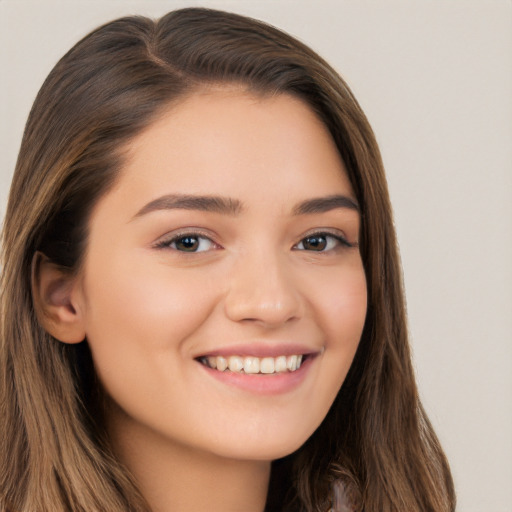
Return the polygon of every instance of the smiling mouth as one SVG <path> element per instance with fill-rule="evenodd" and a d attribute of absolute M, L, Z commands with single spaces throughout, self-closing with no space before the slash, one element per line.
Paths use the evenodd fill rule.
<path fill-rule="evenodd" d="M 296 372 L 301 366 L 307 355 L 300 354 L 285 356 L 269 357 L 235 356 L 237 355 L 227 357 L 219 356 L 204 356 L 196 359 L 202 364 L 212 369 L 222 372 L 230 372 L 242 374 L 259 374 L 266 375 Z"/>

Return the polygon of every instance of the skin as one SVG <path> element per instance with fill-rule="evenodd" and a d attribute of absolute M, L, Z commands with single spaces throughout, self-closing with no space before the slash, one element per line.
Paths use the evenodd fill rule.
<path fill-rule="evenodd" d="M 87 253 L 79 275 L 61 286 L 50 264 L 41 264 L 40 286 L 53 322 L 49 329 L 62 341 L 72 343 L 87 337 L 99 378 L 110 404 L 106 417 L 115 450 L 133 473 L 154 511 L 263 511 L 271 461 L 297 450 L 322 422 L 349 369 L 362 332 L 367 307 L 366 282 L 358 246 L 360 215 L 356 209 L 342 206 L 319 212 L 296 214 L 297 205 L 307 200 L 340 195 L 356 201 L 340 156 L 326 128 L 305 103 L 291 96 L 257 97 L 241 90 L 225 87 L 195 93 L 168 110 L 129 145 L 127 159 L 116 186 L 99 201 L 91 216 Z M 212 377 L 196 358 L 237 345 L 267 349 L 295 343 L 314 354 L 300 383 L 285 392 L 269 393 L 243 389 Z M 147 207 L 156 199 L 171 193 L 229 198 L 239 207 L 236 212 L 205 211 L 198 209 Z M 176 237 L 199 233 L 197 252 L 182 252 L 183 244 Z M 312 233 L 331 233 L 320 246 L 312 244 Z M 342 236 L 350 246 L 337 241 Z"/>

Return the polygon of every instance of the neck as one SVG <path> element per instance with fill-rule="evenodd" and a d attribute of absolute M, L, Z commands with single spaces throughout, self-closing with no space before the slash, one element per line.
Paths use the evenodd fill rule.
<path fill-rule="evenodd" d="M 234 460 L 175 443 L 154 432 L 141 431 L 136 425 L 123 422 L 122 429 L 116 420 L 108 422 L 114 450 L 133 475 L 140 490 L 149 504 L 152 512 L 189 512 L 193 510 L 197 512 L 264 512 L 270 474 L 270 461 L 256 461 Z"/>

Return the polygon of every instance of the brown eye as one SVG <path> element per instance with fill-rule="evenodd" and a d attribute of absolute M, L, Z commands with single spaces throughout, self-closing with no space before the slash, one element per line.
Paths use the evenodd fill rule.
<path fill-rule="evenodd" d="M 314 235 L 316 236 L 311 236 L 304 239 L 302 243 L 304 250 L 315 251 L 324 251 L 327 246 L 327 240 L 326 236 L 322 235 Z"/>
<path fill-rule="evenodd" d="M 330 233 L 323 233 L 319 232 L 308 236 L 302 239 L 294 248 L 296 250 L 300 250 L 320 252 L 327 252 L 343 246 L 346 247 L 354 247 L 345 238 L 339 235 L 335 235 Z"/>
<path fill-rule="evenodd" d="M 172 238 L 156 243 L 156 248 L 161 249 L 169 249 L 180 252 L 195 253 L 204 252 L 214 250 L 219 248 L 219 246 L 209 238 L 205 236 L 193 233 L 188 234 L 181 234 Z"/>
<path fill-rule="evenodd" d="M 175 248 L 180 251 L 189 252 L 196 252 L 199 247 L 199 238 L 195 236 L 185 236 L 174 241 Z"/>

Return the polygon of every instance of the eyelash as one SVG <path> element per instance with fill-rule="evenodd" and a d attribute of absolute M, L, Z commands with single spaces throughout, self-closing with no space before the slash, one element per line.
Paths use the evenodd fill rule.
<path fill-rule="evenodd" d="M 194 231 L 189 232 L 185 232 L 175 235 L 170 238 L 161 240 L 154 245 L 158 249 L 169 249 L 185 253 L 189 253 L 206 252 L 204 251 L 191 250 L 189 251 L 185 250 L 181 251 L 176 247 L 171 247 L 177 243 L 177 242 L 182 241 L 188 238 L 198 240 L 199 244 L 201 244 L 201 241 L 207 241 L 217 248 L 221 247 L 213 241 L 209 235 L 200 232 Z"/>
<path fill-rule="evenodd" d="M 324 231 L 319 232 L 315 232 L 308 234 L 299 241 L 299 243 L 294 246 L 294 250 L 299 244 L 303 244 L 305 240 L 317 238 L 316 239 L 322 238 L 334 240 L 337 245 L 347 248 L 351 248 L 356 245 L 349 242 L 344 236 L 330 232 Z M 336 247 L 332 247 L 326 250 L 316 251 L 309 249 L 310 252 L 328 252 L 332 250 L 336 249 Z M 308 249 L 304 249 L 302 250 L 308 251 Z"/>
<path fill-rule="evenodd" d="M 176 235 L 169 239 L 163 239 L 155 244 L 155 248 L 160 249 L 171 249 L 179 252 L 188 253 L 206 252 L 211 249 L 201 250 L 181 250 L 176 247 L 176 242 L 183 241 L 187 238 L 197 240 L 200 249 L 201 241 L 207 241 L 213 245 L 216 249 L 221 247 L 213 241 L 210 236 L 207 235 L 200 232 L 184 232 Z M 334 240 L 336 245 L 337 245 L 347 248 L 355 247 L 357 244 L 350 243 L 343 236 L 329 232 L 323 231 L 311 233 L 302 238 L 298 243 L 293 246 L 293 250 L 302 250 L 312 252 L 318 252 L 322 253 L 334 250 L 336 247 L 323 248 L 323 249 L 316 251 L 312 249 L 299 249 L 298 246 L 307 240 L 324 238 L 328 247 L 329 243 L 329 240 Z"/>

